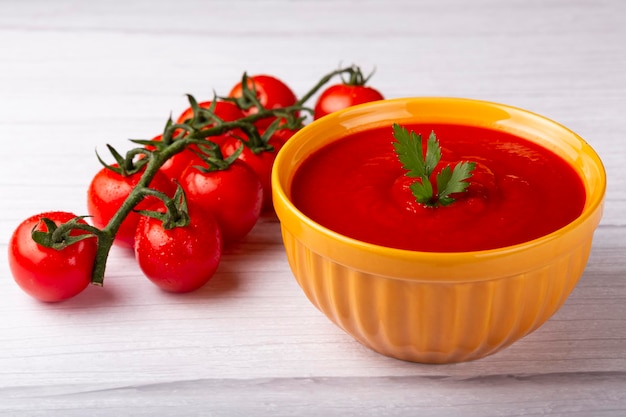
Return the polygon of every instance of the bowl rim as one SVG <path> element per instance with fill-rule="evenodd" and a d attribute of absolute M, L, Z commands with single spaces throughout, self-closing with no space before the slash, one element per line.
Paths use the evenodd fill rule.
<path fill-rule="evenodd" d="M 280 220 L 280 212 L 286 210 L 314 231 L 344 244 L 363 251 L 383 254 L 387 258 L 419 260 L 427 260 L 431 262 L 445 262 L 466 260 L 470 258 L 477 260 L 506 256 L 548 243 L 588 222 L 592 222 L 592 226 L 594 230 L 600 220 L 606 189 L 606 171 L 598 154 L 582 137 L 560 123 L 534 112 L 510 105 L 484 100 L 470 98 L 435 96 L 417 96 L 385 99 L 358 105 L 332 113 L 310 123 L 294 134 L 283 146 L 277 155 L 272 172 L 272 190 L 275 207 L 279 203 L 285 206 L 276 212 Z M 343 235 L 316 222 L 307 216 L 294 205 L 283 186 L 281 170 L 283 165 L 288 163 L 287 156 L 301 146 L 301 142 L 312 131 L 367 113 L 372 113 L 377 109 L 411 103 L 444 105 L 448 104 L 472 106 L 482 106 L 503 111 L 510 115 L 523 116 L 523 118 L 546 124 L 565 133 L 579 144 L 580 148 L 578 153 L 591 160 L 597 168 L 599 175 L 599 188 L 590 196 L 588 192 L 584 208 L 580 215 L 569 223 L 550 233 L 535 239 L 508 246 L 476 251 L 442 252 L 416 251 L 384 246 L 366 242 Z M 365 130 L 386 124 L 379 121 L 371 123 Z M 353 133 L 347 127 L 345 133 L 327 143 Z M 304 159 L 299 164 L 292 167 L 291 178 Z M 315 148 L 320 150 L 325 144 Z M 584 183 L 583 175 L 579 173 Z M 571 166 L 571 162 L 565 161 Z"/>

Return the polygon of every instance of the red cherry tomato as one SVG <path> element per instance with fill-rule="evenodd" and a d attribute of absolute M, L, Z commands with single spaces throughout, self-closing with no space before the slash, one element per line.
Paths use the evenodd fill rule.
<path fill-rule="evenodd" d="M 220 227 L 225 244 L 230 244 L 238 241 L 248 234 L 259 219 L 263 201 L 263 191 L 261 183 L 256 174 L 244 163 L 237 160 L 228 169 L 206 172 L 202 171 L 192 166 L 188 167 L 181 176 L 180 183 L 185 192 L 189 204 L 195 204 L 212 213 L 216 218 Z"/>
<path fill-rule="evenodd" d="M 126 176 L 119 174 L 108 168 L 102 168 L 94 177 L 88 188 L 87 203 L 87 208 L 94 225 L 99 228 L 106 226 L 139 181 L 144 171 Z M 133 248 L 134 242 L 135 230 L 140 217 L 138 213 L 130 212 L 128 216 L 124 219 L 115 237 L 115 244 L 122 247 Z M 163 192 L 170 196 L 174 195 L 176 188 L 175 184 L 163 174 L 158 172 L 151 181 L 150 188 Z M 158 200 L 154 197 L 147 197 L 135 207 L 139 210 L 145 209 Z"/>
<path fill-rule="evenodd" d="M 255 153 L 241 141 L 232 137 L 222 145 L 222 151 L 225 158 L 233 154 L 241 147 L 244 147 L 238 158 L 251 168 L 259 178 L 263 189 L 263 210 L 272 208 L 271 181 L 271 173 L 274 161 L 277 153 L 283 145 L 282 140 L 272 138 L 268 143 L 275 148 L 271 151 L 268 150 Z"/>
<path fill-rule="evenodd" d="M 180 293 L 193 291 L 203 286 L 213 277 L 221 259 L 223 242 L 221 233 L 217 222 L 213 215 L 194 205 L 189 205 L 190 225 L 165 229 L 161 220 L 145 216 L 140 219 L 136 230 L 135 241 L 135 256 L 142 271 L 153 283 L 163 290 L 171 292 Z M 161 205 L 161 213 L 165 210 Z"/>
<path fill-rule="evenodd" d="M 376 89 L 362 85 L 338 84 L 329 87 L 321 93 L 316 103 L 314 110 L 314 119 L 318 119 L 330 113 L 356 105 L 384 99 L 383 95 Z"/>
<path fill-rule="evenodd" d="M 58 302 L 72 297 L 83 291 L 89 285 L 97 248 L 97 238 L 87 238 L 69 245 L 60 250 L 45 247 L 35 242 L 31 236 L 32 230 L 47 231 L 46 225 L 40 219 L 45 217 L 52 220 L 58 225 L 77 217 L 73 214 L 65 212 L 47 212 L 30 217 L 21 223 L 14 232 L 9 242 L 9 266 L 15 281 L 27 294 L 39 300 L 47 302 Z M 86 232 L 75 230 L 69 234 L 75 236 Z"/>
<path fill-rule="evenodd" d="M 257 98 L 262 106 L 266 109 L 273 109 L 291 106 L 297 102 L 297 98 L 291 89 L 282 81 L 270 75 L 255 75 L 247 78 L 248 87 L 256 90 Z M 239 82 L 230 90 L 229 97 L 238 98 L 243 95 L 242 88 L 242 82 Z M 265 118 L 255 123 L 258 128 L 265 128 L 271 124 L 274 118 Z M 255 114 L 259 111 L 255 106 L 243 111 L 247 115 Z"/>

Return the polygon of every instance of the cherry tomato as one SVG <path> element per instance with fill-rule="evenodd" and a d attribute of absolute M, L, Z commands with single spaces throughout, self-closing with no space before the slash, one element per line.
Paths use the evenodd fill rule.
<path fill-rule="evenodd" d="M 145 216 L 140 219 L 136 230 L 135 241 L 135 255 L 142 272 L 156 285 L 164 291 L 180 293 L 193 291 L 203 286 L 213 277 L 221 259 L 223 242 L 221 233 L 217 222 L 213 215 L 201 209 L 195 205 L 189 205 L 190 225 L 165 229 L 161 220 Z M 156 211 L 165 212 L 163 204 Z"/>
<path fill-rule="evenodd" d="M 248 234 L 259 219 L 263 201 L 263 190 L 260 180 L 251 168 L 241 161 L 236 160 L 228 169 L 206 172 L 191 166 L 186 169 L 181 176 L 180 183 L 185 192 L 189 204 L 195 204 L 212 213 L 216 218 L 220 227 L 225 244 L 230 244 L 238 241 Z"/>
<path fill-rule="evenodd" d="M 384 99 L 383 95 L 375 89 L 364 85 L 338 84 L 329 87 L 321 93 L 316 103 L 314 110 L 314 119 L 318 119 L 330 113 L 356 105 Z"/>
<path fill-rule="evenodd" d="M 271 151 L 268 150 L 255 153 L 241 141 L 232 137 L 222 145 L 222 151 L 225 158 L 235 153 L 237 149 L 244 146 L 238 158 L 251 168 L 259 178 L 263 189 L 263 211 L 272 207 L 271 182 L 271 172 L 275 158 L 283 143 L 281 139 L 270 139 L 269 144 L 275 148 Z"/>
<path fill-rule="evenodd" d="M 97 238 L 87 238 L 71 244 L 60 250 L 45 247 L 35 242 L 31 236 L 32 230 L 47 231 L 47 226 L 40 220 L 45 217 L 53 221 L 58 225 L 77 217 L 73 214 L 65 212 L 46 212 L 31 217 L 22 222 L 15 230 L 10 240 L 9 247 L 9 265 L 15 281 L 27 294 L 39 300 L 47 302 L 58 302 L 72 297 L 83 291 L 89 285 L 97 248 Z M 73 230 L 69 236 L 79 235 L 86 232 L 78 230 Z"/>
<path fill-rule="evenodd" d="M 130 193 L 140 180 L 143 170 L 131 175 L 125 176 L 103 167 L 94 177 L 88 188 L 87 203 L 87 208 L 95 227 L 102 228 L 108 224 L 111 219 L 119 209 Z M 130 212 L 128 216 L 124 219 L 115 237 L 115 244 L 122 247 L 133 248 L 134 242 L 135 230 L 140 217 L 138 213 Z M 174 195 L 176 188 L 175 184 L 163 174 L 158 172 L 151 181 L 150 188 L 163 192 L 170 196 Z M 154 197 L 147 197 L 135 207 L 139 210 L 144 209 L 158 200 Z"/>
<path fill-rule="evenodd" d="M 273 109 L 291 106 L 297 102 L 297 98 L 291 89 L 282 81 L 270 75 L 255 75 L 247 78 L 249 88 L 254 88 L 258 99 L 261 105 L 266 109 Z M 230 90 L 229 97 L 238 98 L 242 96 L 242 82 L 239 82 Z M 265 128 L 271 124 L 274 119 L 270 117 L 257 121 L 256 126 L 260 128 Z M 255 106 L 243 111 L 247 115 L 255 114 L 259 111 Z"/>

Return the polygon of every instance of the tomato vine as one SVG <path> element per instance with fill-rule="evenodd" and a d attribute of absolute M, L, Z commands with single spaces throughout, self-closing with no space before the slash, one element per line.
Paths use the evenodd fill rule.
<path fill-rule="evenodd" d="M 306 119 L 300 115 L 304 112 L 313 115 L 314 110 L 304 106 L 317 92 L 334 78 L 346 76 L 351 79 L 363 79 L 361 71 L 356 65 L 331 71 L 292 105 L 276 108 L 265 108 L 258 98 L 254 84 L 249 83 L 248 75 L 244 73 L 241 84 L 241 96 L 237 98 L 229 97 L 216 97 L 208 107 L 202 107 L 192 95 L 187 95 L 193 117 L 180 122 L 168 119 L 159 140 L 130 140 L 139 147 L 129 150 L 124 156 L 108 144 L 107 146 L 117 164 L 107 165 L 98 154 L 97 159 L 108 169 L 115 170 L 122 175 L 141 173 L 141 177 L 118 209 L 104 226 L 99 228 L 82 221 L 86 216 L 78 216 L 71 220 L 57 225 L 52 220 L 44 218 L 40 220 L 47 226 L 45 231 L 33 229 L 31 236 L 40 246 L 61 250 L 88 237 L 96 237 L 97 247 L 91 275 L 91 285 L 103 286 L 107 261 L 117 233 L 124 220 L 133 212 L 162 219 L 165 227 L 183 227 L 189 222 L 184 194 L 179 184 L 177 193 L 172 197 L 149 187 L 152 181 L 166 161 L 187 149 L 193 149 L 211 170 L 226 170 L 238 157 L 246 146 L 255 153 L 274 150 L 269 140 L 280 129 L 298 130 Z M 210 139 L 232 131 L 244 132 L 245 138 L 237 137 L 244 144 L 225 158 L 219 146 Z M 244 117 L 230 121 L 224 120 L 215 113 L 217 101 L 228 101 L 247 111 L 252 105 L 256 108 L 256 112 L 247 112 Z M 152 213 L 136 209 L 139 203 L 147 197 L 160 199 L 166 207 L 166 213 Z M 273 120 L 260 131 L 258 121 Z M 80 230 L 82 234 L 76 235 L 76 230 Z"/>

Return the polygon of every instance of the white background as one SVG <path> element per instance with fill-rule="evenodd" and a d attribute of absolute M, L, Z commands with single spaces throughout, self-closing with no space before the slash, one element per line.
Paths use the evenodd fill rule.
<path fill-rule="evenodd" d="M 562 309 L 540 329 L 500 353 L 475 362 L 435 366 L 401 362 L 371 352 L 333 325 L 308 302 L 288 270 L 276 218 L 266 215 L 242 244 L 226 253 L 214 281 L 199 291 L 184 296 L 162 293 L 142 276 L 131 254 L 115 248 L 111 254 L 104 288 L 93 287 L 68 302 L 50 305 L 31 300 L 13 283 L 4 254 L 0 259 L 0 416 L 247 416 L 251 415 L 494 416 L 516 415 L 615 416 L 626 414 L 626 167 L 626 24 L 626 3 L 619 0 L 412 1 L 408 0 L 140 1 L 0 0 L 0 247 L 5 255 L 11 232 L 24 218 L 42 211 L 64 210 L 86 215 L 86 188 L 99 167 L 94 150 L 105 152 L 107 142 L 122 150 L 130 148 L 129 138 L 150 138 L 160 132 L 169 114 L 178 115 L 186 106 L 185 93 L 204 99 L 226 94 L 244 72 L 273 74 L 287 82 L 298 95 L 307 91 L 321 76 L 343 65 L 358 64 L 367 72 L 377 70 L 370 83 L 390 98 L 406 96 L 455 96 L 490 100 L 525 108 L 558 121 L 581 135 L 598 151 L 606 166 L 608 181 L 605 214 L 597 233 L 586 273 Z"/>

